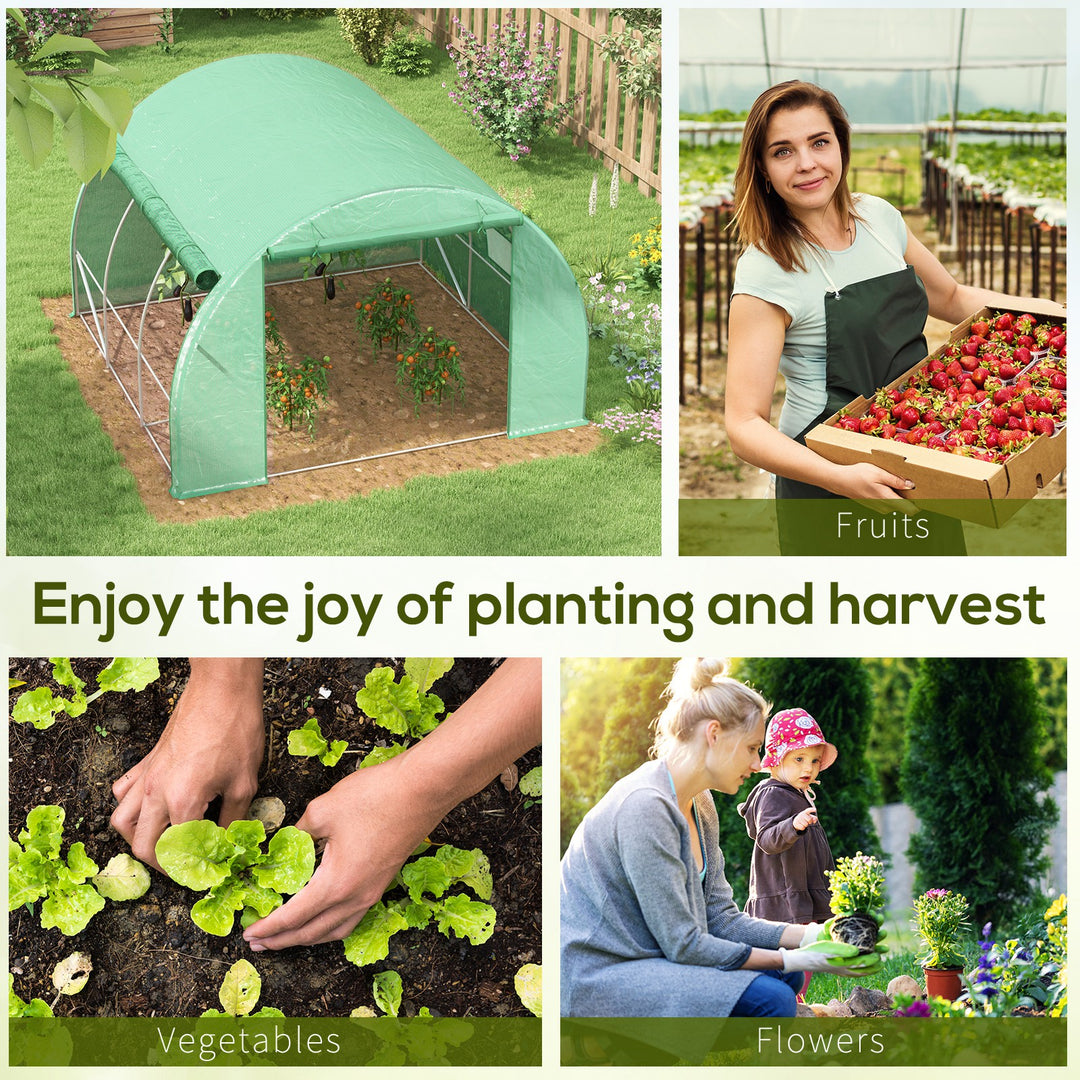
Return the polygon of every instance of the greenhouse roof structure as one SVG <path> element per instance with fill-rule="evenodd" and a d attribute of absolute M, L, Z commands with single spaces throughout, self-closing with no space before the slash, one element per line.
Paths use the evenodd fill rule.
<path fill-rule="evenodd" d="M 1027 112 L 1065 112 L 1067 98 L 1065 8 L 1016 7 L 831 8 L 800 6 L 764 8 L 685 8 L 680 11 L 680 113 L 703 113 L 718 109 L 745 110 L 765 88 L 792 78 L 807 79 L 836 92 L 854 123 L 924 123 L 951 111 L 974 112 L 989 107 Z"/>
<path fill-rule="evenodd" d="M 575 278 L 558 250 L 538 227 L 355 76 L 317 60 L 290 54 L 236 56 L 188 71 L 140 102 L 118 145 L 114 167 L 81 190 L 72 228 L 72 286 L 76 312 L 96 319 L 115 306 L 150 302 L 167 260 L 174 257 L 205 295 L 178 356 L 169 399 L 170 491 L 178 498 L 266 482 L 264 287 L 317 254 L 410 250 L 450 282 L 462 304 L 480 315 L 509 342 L 508 436 L 583 425 L 588 337 L 583 303 Z M 454 238 L 465 255 L 454 254 L 446 238 Z"/>

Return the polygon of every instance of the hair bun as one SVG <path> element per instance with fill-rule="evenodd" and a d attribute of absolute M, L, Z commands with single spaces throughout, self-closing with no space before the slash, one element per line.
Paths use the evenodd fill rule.
<path fill-rule="evenodd" d="M 709 685 L 718 677 L 726 674 L 728 667 L 728 659 L 718 658 L 695 658 L 689 674 L 691 689 L 697 691 Z"/>

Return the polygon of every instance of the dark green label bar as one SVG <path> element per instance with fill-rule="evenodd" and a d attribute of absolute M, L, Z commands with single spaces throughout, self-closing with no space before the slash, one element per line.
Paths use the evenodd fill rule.
<path fill-rule="evenodd" d="M 877 1018 L 733 1019 L 589 1019 L 561 1021 L 561 1065 L 673 1065 L 756 1066 L 798 1068 L 809 1066 L 938 1066 L 993 1067 L 1017 1065 L 1063 1068 L 1067 1063 L 1066 1020 L 1041 1017 L 993 1018 Z"/>
<path fill-rule="evenodd" d="M 679 554 L 685 556 L 812 555 L 835 556 L 1030 555 L 1063 557 L 1066 553 L 1066 500 L 1062 498 L 1004 501 L 1000 504 L 977 500 L 927 501 L 919 505 L 901 500 L 896 507 L 873 508 L 845 499 L 768 500 L 714 499 L 681 499 L 679 503 Z"/>
<path fill-rule="evenodd" d="M 431 1065 L 532 1066 L 541 1064 L 541 1020 L 534 1018 L 377 1018 L 373 1019 L 189 1018 L 167 1019 L 123 1018 L 18 1018 L 9 1020 L 9 1066 L 204 1066 L 213 1067 L 305 1065 L 310 1067 Z"/>

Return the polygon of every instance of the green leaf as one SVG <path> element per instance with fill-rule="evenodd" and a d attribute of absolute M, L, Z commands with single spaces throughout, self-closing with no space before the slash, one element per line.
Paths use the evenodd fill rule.
<path fill-rule="evenodd" d="M 427 692 L 434 683 L 451 669 L 454 663 L 454 658 L 440 658 L 427 657 L 406 659 L 403 666 L 405 673 L 415 680 L 420 692 Z"/>
<path fill-rule="evenodd" d="M 287 745 L 288 753 L 293 756 L 319 756 L 325 754 L 329 748 L 327 741 L 323 735 L 317 717 L 312 716 L 301 728 L 290 731 L 287 737 Z"/>
<path fill-rule="evenodd" d="M 221 937 L 227 936 L 233 929 L 235 916 L 235 912 L 241 910 L 245 904 L 243 884 L 231 879 L 211 889 L 209 893 L 193 905 L 191 915 L 193 922 L 207 933 Z"/>
<path fill-rule="evenodd" d="M 489 900 L 493 890 L 493 881 L 489 858 L 479 849 L 474 849 L 475 859 L 471 868 L 460 878 L 461 882 L 470 888 L 481 900 Z"/>
<path fill-rule="evenodd" d="M 296 893 L 310 878 L 314 870 L 315 850 L 313 836 L 293 826 L 286 826 L 274 834 L 269 843 L 266 857 L 263 862 L 252 867 L 252 877 L 259 885 L 283 893 Z"/>
<path fill-rule="evenodd" d="M 243 869 L 262 860 L 264 856 L 260 847 L 266 836 L 265 827 L 261 821 L 254 819 L 237 819 L 229 824 L 225 831 L 225 839 L 234 846 L 234 852 L 228 860 L 228 870 L 234 874 Z"/>
<path fill-rule="evenodd" d="M 357 692 L 356 699 L 357 705 L 378 724 L 398 735 L 410 734 L 410 717 L 416 714 L 419 708 L 417 685 L 413 679 L 405 676 L 400 684 L 395 682 L 393 668 L 381 667 L 369 672 L 365 679 L 365 686 Z"/>
<path fill-rule="evenodd" d="M 523 1005 L 534 1015 L 538 1017 L 542 1017 L 542 969 L 540 965 L 530 963 L 522 966 L 515 975 L 514 983 L 516 991 Z"/>
<path fill-rule="evenodd" d="M 118 656 L 98 675 L 98 685 L 102 690 L 124 692 L 131 690 L 140 691 L 160 676 L 157 657 L 128 658 Z M 116 123 L 110 123 L 114 127 L 120 127 Z"/>
<path fill-rule="evenodd" d="M 377 901 L 368 911 L 360 922 L 344 941 L 345 955 L 350 962 L 362 967 L 385 959 L 389 951 L 389 939 L 394 933 L 408 928 L 408 924 L 400 912 L 388 907 L 381 901 Z"/>
<path fill-rule="evenodd" d="M 241 884 L 241 896 L 244 906 L 241 918 L 242 925 L 247 926 L 253 922 L 268 915 L 283 903 L 282 895 L 272 889 L 260 886 L 247 880 Z"/>
<path fill-rule="evenodd" d="M 474 945 L 482 944 L 490 938 L 494 929 L 496 917 L 495 909 L 488 904 L 472 900 L 463 895 L 456 895 L 446 899 L 435 913 L 439 930 L 448 936 L 451 929 L 457 937 L 466 937 Z"/>
<path fill-rule="evenodd" d="M 32 169 L 37 169 L 45 161 L 52 149 L 54 136 L 54 115 L 49 109 L 35 101 L 23 103 L 14 100 L 9 103 L 7 114 L 7 123 L 8 131 L 21 155 L 26 159 Z"/>
<path fill-rule="evenodd" d="M 97 874 L 99 869 L 98 865 L 86 855 L 84 845 L 81 841 L 70 845 L 66 861 L 66 868 L 73 883 L 80 884 Z"/>
<path fill-rule="evenodd" d="M 106 57 L 106 52 L 91 39 L 56 33 L 51 35 L 31 57 L 31 62 L 50 56 L 59 55 L 66 53 L 89 53 Z"/>
<path fill-rule="evenodd" d="M 81 101 L 63 126 L 63 140 L 71 167 L 82 182 L 87 183 L 99 174 L 103 174 L 111 163 L 115 154 L 115 131 L 106 124 L 86 102 Z"/>
<path fill-rule="evenodd" d="M 26 828 L 20 831 L 19 840 L 27 850 L 32 849 L 38 851 L 45 859 L 52 860 L 56 859 L 60 851 L 65 813 L 61 807 L 56 805 L 37 805 L 27 814 Z"/>
<path fill-rule="evenodd" d="M 403 989 L 402 980 L 398 972 L 391 970 L 377 973 L 373 980 L 373 992 L 376 1005 L 386 1014 L 397 1018 L 401 1003 Z"/>
<path fill-rule="evenodd" d="M 41 999 L 35 998 L 28 1003 L 19 997 L 14 990 L 14 975 L 9 972 L 9 1017 L 50 1017 L 54 1015 L 50 1006 Z"/>
<path fill-rule="evenodd" d="M 171 826 L 165 830 L 155 846 L 155 855 L 158 863 L 173 880 L 191 889 L 204 889 L 222 883 L 229 874 L 229 861 L 235 853 L 235 845 L 227 839 L 225 830 L 208 820 L 200 819 Z"/>
<path fill-rule="evenodd" d="M 251 1012 L 258 1001 L 261 989 L 261 978 L 252 964 L 244 958 L 234 963 L 224 977 L 219 993 L 219 1000 L 225 1013 L 231 1016 L 244 1016 Z"/>
<path fill-rule="evenodd" d="M 95 914 L 104 908 L 105 901 L 90 884 L 79 884 L 68 890 L 54 891 L 42 902 L 40 924 L 45 930 L 56 926 L 64 935 L 71 936 L 81 932 Z"/>
<path fill-rule="evenodd" d="M 8 887 L 9 911 L 36 900 L 47 895 L 48 889 L 47 876 L 49 872 L 49 864 L 39 851 L 31 849 L 24 852 L 20 846 L 9 838 L 9 868 Z"/>
<path fill-rule="evenodd" d="M 435 729 L 439 723 L 439 716 L 444 710 L 444 704 L 438 696 L 433 694 L 426 694 L 419 697 L 419 707 L 410 724 L 410 735 L 421 736 Z"/>
<path fill-rule="evenodd" d="M 377 747 L 367 754 L 359 763 L 358 768 L 364 768 L 381 763 L 395 757 L 408 748 L 407 744 L 394 741 L 387 747 Z"/>
<path fill-rule="evenodd" d="M 451 883 L 452 879 L 445 866 L 438 858 L 431 856 L 423 856 L 402 867 L 400 874 L 403 883 L 407 889 L 413 902 L 418 904 L 423 893 L 428 892 L 437 898 L 443 896 Z"/>
<path fill-rule="evenodd" d="M 435 906 L 430 902 L 422 900 L 418 903 L 408 903 L 399 909 L 406 920 L 409 929 L 421 929 L 427 926 L 431 919 Z"/>
<path fill-rule="evenodd" d="M 31 88 L 45 100 L 54 113 L 60 118 L 61 122 L 66 122 L 77 103 L 78 99 L 71 87 L 63 80 L 42 77 L 29 80 Z"/>
<path fill-rule="evenodd" d="M 85 684 L 74 672 L 69 658 L 49 658 L 53 665 L 53 677 L 61 685 L 72 689 L 76 698 L 83 696 Z"/>
<path fill-rule="evenodd" d="M 129 94 L 123 88 L 104 86 L 93 87 L 88 85 L 83 87 L 83 95 L 85 100 L 108 126 L 118 132 L 123 133 L 132 115 L 133 107 Z"/>
<path fill-rule="evenodd" d="M 325 753 L 321 754 L 319 759 L 322 764 L 327 767 L 331 767 L 337 764 L 348 745 L 347 740 L 335 740 L 330 743 L 329 749 Z"/>
<path fill-rule="evenodd" d="M 62 699 L 56 698 L 48 687 L 41 687 L 34 690 L 25 692 L 18 698 L 12 711 L 12 720 L 18 723 L 30 723 L 39 730 L 43 730 L 55 724 L 55 714 L 65 709 L 66 702 Z"/>
<path fill-rule="evenodd" d="M 519 782 L 519 788 L 523 795 L 535 798 L 540 798 L 542 794 L 542 767 L 539 766 L 532 769 L 523 776 Z"/>
<path fill-rule="evenodd" d="M 7 95 L 23 106 L 31 100 L 32 88 L 30 80 L 23 68 L 15 60 L 7 60 Z M 8 106 L 10 110 L 10 101 Z"/>
<path fill-rule="evenodd" d="M 101 895 L 114 901 L 126 901 L 139 898 L 147 892 L 150 886 L 150 876 L 146 867 L 127 853 L 119 853 L 109 860 L 104 869 L 93 877 L 93 883 Z"/>

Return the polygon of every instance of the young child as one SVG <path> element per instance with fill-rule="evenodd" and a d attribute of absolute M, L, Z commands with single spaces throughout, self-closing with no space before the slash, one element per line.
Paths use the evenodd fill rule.
<path fill-rule="evenodd" d="M 818 820 L 813 789 L 820 771 L 830 766 L 837 757 L 836 747 L 825 741 L 817 721 L 801 708 L 782 710 L 774 715 L 767 726 L 762 767 L 771 776 L 759 783 L 737 810 L 746 820 L 748 834 L 754 841 L 746 914 L 791 923 L 826 922 L 832 915 L 829 904 L 830 893 L 825 871 L 836 867 L 824 829 Z"/>

